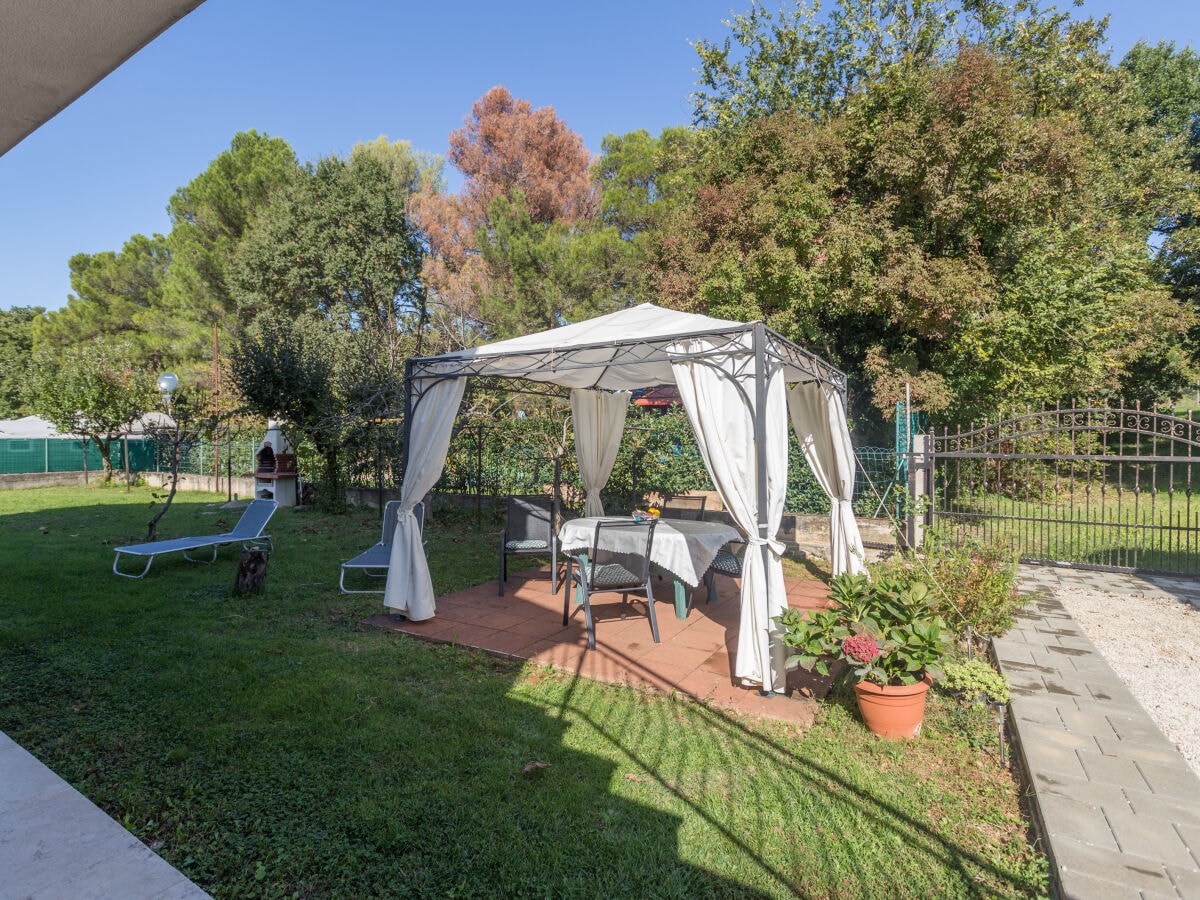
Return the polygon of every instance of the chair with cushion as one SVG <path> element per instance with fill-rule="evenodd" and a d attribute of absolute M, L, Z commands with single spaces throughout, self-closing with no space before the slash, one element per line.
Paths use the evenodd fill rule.
<path fill-rule="evenodd" d="M 379 578 L 386 578 L 390 564 L 391 550 L 401 504 L 398 499 L 386 503 L 384 508 L 381 538 L 379 542 L 348 561 L 341 564 L 341 573 L 338 585 L 343 593 L 383 593 L 383 589 L 350 589 L 345 586 L 345 580 L 348 569 L 358 570 L 368 577 Z M 412 509 L 418 523 L 419 530 L 423 532 L 424 516 L 424 503 L 419 503 Z"/>
<path fill-rule="evenodd" d="M 595 629 L 591 606 L 591 595 L 598 593 L 621 593 L 623 604 L 627 604 L 630 594 L 644 593 L 654 642 L 660 641 L 650 576 L 650 556 L 656 522 L 639 523 L 617 520 L 599 520 L 597 524 L 590 549 L 574 559 L 576 568 L 572 572 L 572 561 L 568 559 L 568 576 L 564 591 L 563 625 L 568 625 L 571 600 L 571 584 L 575 585 L 576 602 L 583 604 L 589 649 L 595 649 Z"/>
<path fill-rule="evenodd" d="M 743 557 L 745 550 L 745 544 L 740 542 L 736 545 L 742 549 L 740 553 L 736 551 L 735 544 L 731 543 L 722 548 L 715 556 L 703 579 L 707 589 L 707 602 L 714 602 L 717 598 L 715 582 L 715 575 L 721 575 L 732 578 L 741 578 L 743 571 Z"/>
<path fill-rule="evenodd" d="M 499 551 L 500 563 L 498 583 L 499 595 L 503 596 L 507 577 L 507 560 L 509 556 L 549 556 L 552 560 L 552 593 L 557 593 L 557 537 L 554 526 L 553 498 L 546 495 L 510 495 L 507 500 L 505 527 L 500 533 Z"/>
<path fill-rule="evenodd" d="M 673 496 L 668 499 L 664 499 L 660 512 L 661 517 L 670 519 L 687 520 L 703 520 L 707 496 Z"/>

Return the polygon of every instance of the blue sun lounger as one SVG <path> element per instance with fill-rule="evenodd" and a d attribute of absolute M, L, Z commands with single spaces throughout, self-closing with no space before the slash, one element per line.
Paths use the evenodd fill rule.
<path fill-rule="evenodd" d="M 249 503 L 232 531 L 224 534 L 173 539 L 115 548 L 113 567 L 114 574 L 124 577 L 141 578 L 148 572 L 156 556 L 167 553 L 181 552 L 188 561 L 210 563 L 216 560 L 219 548 L 229 544 L 240 543 L 248 547 L 266 546 L 270 550 L 274 550 L 270 535 L 264 535 L 263 531 L 278 506 L 276 500 L 256 499 Z M 119 564 L 123 555 L 148 558 L 142 573 L 136 574 L 120 571 Z M 211 549 L 211 558 L 207 560 L 193 558 L 188 552 L 199 549 Z"/>
<path fill-rule="evenodd" d="M 349 561 L 342 563 L 339 584 L 340 590 L 345 594 L 368 593 L 383 593 L 383 590 L 357 589 L 347 588 L 345 584 L 347 570 L 359 570 L 371 578 L 385 578 L 389 571 L 392 544 L 400 508 L 400 501 L 394 500 L 385 504 L 383 516 L 381 540 Z M 417 519 L 419 531 L 423 531 L 424 517 L 424 503 L 418 503 L 413 511 Z"/>

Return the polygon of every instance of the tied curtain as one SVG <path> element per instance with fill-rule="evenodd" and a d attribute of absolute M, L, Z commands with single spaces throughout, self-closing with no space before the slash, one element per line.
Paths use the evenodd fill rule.
<path fill-rule="evenodd" d="M 749 543 L 743 561 L 740 632 L 734 669 L 735 678 L 761 685 L 764 691 L 784 690 L 786 651 L 778 637 L 779 627 L 771 620 L 786 610 L 787 602 L 781 562 L 785 546 L 775 539 L 781 524 L 786 492 L 787 464 L 787 418 L 784 380 L 778 369 L 768 375 L 764 413 L 767 508 L 765 535 L 760 535 L 758 516 L 758 468 L 754 423 L 756 380 L 754 371 L 744 365 L 745 352 L 707 358 L 705 362 L 673 359 L 672 371 L 700 451 L 722 502 Z M 712 350 L 703 340 L 685 340 L 671 346 L 671 352 L 682 357 Z"/>
<path fill-rule="evenodd" d="M 571 405 L 575 436 L 575 446 L 579 470 L 586 494 L 585 516 L 591 517 L 605 515 L 600 493 L 610 476 L 620 447 L 630 396 L 628 392 L 612 393 L 582 389 L 571 389 Z"/>
<path fill-rule="evenodd" d="M 787 404 L 792 424 L 807 461 L 816 479 L 831 501 L 830 533 L 831 537 L 831 562 L 833 574 L 865 572 L 865 552 L 852 505 L 855 476 L 855 458 L 847 426 L 841 395 L 829 385 L 808 382 L 797 385 L 787 393 Z"/>
<path fill-rule="evenodd" d="M 421 397 L 411 415 L 409 433 L 409 457 L 402 484 L 400 510 L 392 546 L 384 599 L 385 606 L 406 614 L 410 620 L 419 621 L 433 617 L 435 613 L 435 597 L 420 531 L 413 509 L 438 481 L 444 466 L 454 424 L 466 386 L 466 378 L 449 378 L 434 383 Z"/>

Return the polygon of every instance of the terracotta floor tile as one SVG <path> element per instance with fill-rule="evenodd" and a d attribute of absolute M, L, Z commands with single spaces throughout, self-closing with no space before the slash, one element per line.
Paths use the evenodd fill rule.
<path fill-rule="evenodd" d="M 482 642 L 471 645 L 493 652 L 497 652 L 525 659 L 529 658 L 533 648 L 539 639 L 532 636 L 509 631 L 492 633 Z"/>
<path fill-rule="evenodd" d="M 535 638 L 547 638 L 559 635 L 572 626 L 562 626 L 561 612 L 537 618 L 528 618 L 514 624 L 507 629 L 511 632 L 522 634 Z"/>
<path fill-rule="evenodd" d="M 655 667 L 659 664 L 683 668 L 690 672 L 702 666 L 712 655 L 711 649 L 706 650 L 689 647 L 673 642 L 658 644 L 638 659 L 642 662 Z"/>

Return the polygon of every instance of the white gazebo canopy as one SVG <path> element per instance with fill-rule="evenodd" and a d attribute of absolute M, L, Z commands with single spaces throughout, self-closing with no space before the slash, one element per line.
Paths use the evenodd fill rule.
<path fill-rule="evenodd" d="M 620 441 L 631 389 L 676 385 L 716 491 L 748 543 L 741 588 L 741 628 L 734 675 L 765 690 L 783 689 L 785 654 L 772 619 L 787 608 L 781 562 L 784 546 L 777 540 L 786 492 L 788 423 L 795 431 L 813 472 L 831 499 L 831 557 L 834 573 L 862 570 L 863 548 L 851 504 L 854 479 L 854 457 L 845 418 L 845 374 L 759 323 L 732 322 L 643 304 L 597 318 L 446 355 L 408 360 L 406 375 L 405 464 L 401 503 L 384 603 L 418 621 L 435 615 L 435 596 L 413 508 L 439 480 L 468 377 L 509 377 L 551 383 L 570 389 L 580 473 L 588 496 L 587 514 L 603 514 L 599 492 L 609 477 Z"/>

